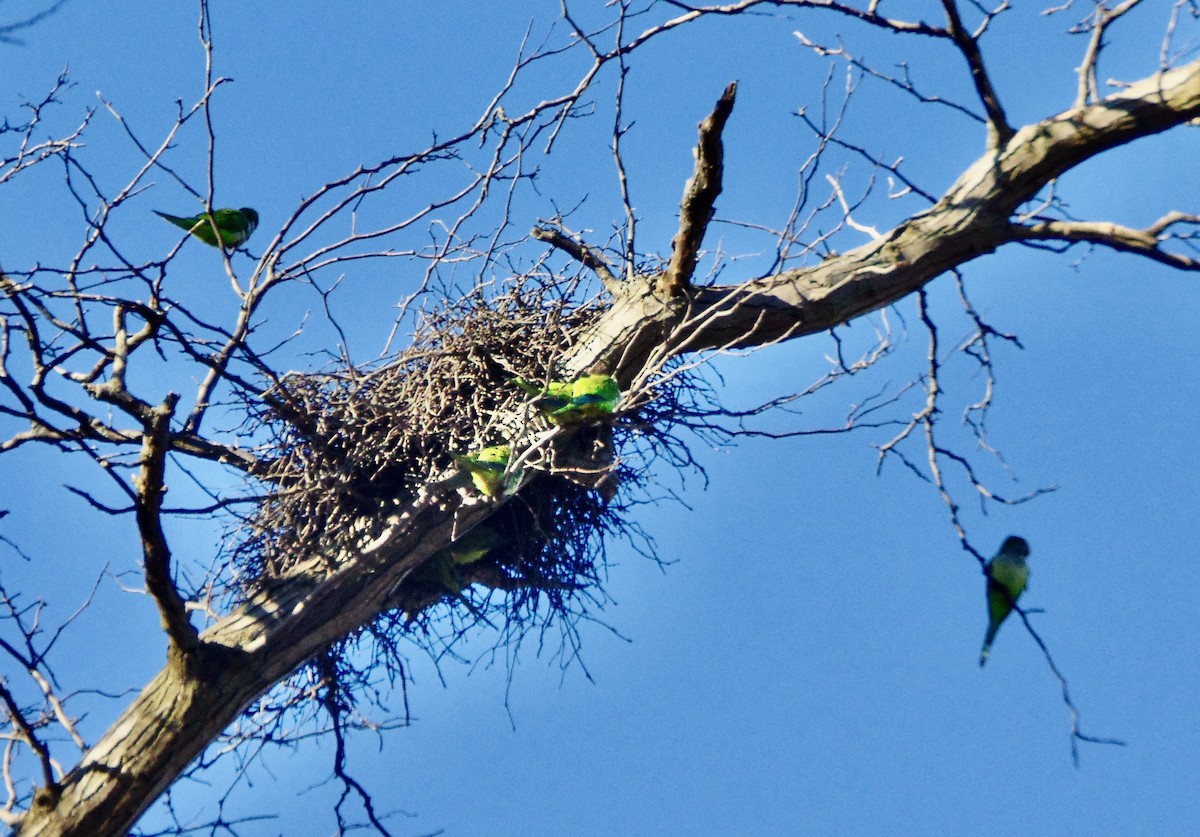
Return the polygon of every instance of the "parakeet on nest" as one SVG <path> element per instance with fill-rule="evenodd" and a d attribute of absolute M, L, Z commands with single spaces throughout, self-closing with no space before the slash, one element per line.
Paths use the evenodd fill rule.
<path fill-rule="evenodd" d="M 465 565 L 474 563 L 480 560 L 502 541 L 502 537 L 487 525 L 479 525 L 449 544 L 440 552 L 446 554 L 455 565 Z"/>
<path fill-rule="evenodd" d="M 534 396 L 533 405 L 555 425 L 572 425 L 597 421 L 612 415 L 620 402 L 621 392 L 616 382 L 610 375 L 588 375 L 571 382 L 551 381 L 542 389 L 520 378 L 515 379 L 516 385 L 529 394 Z"/>
<path fill-rule="evenodd" d="M 453 454 L 454 460 L 460 469 L 469 474 L 472 482 L 478 491 L 488 497 L 494 497 L 502 493 L 509 483 L 520 480 L 520 470 L 506 476 L 506 472 L 512 449 L 507 445 L 501 445 L 485 448 L 467 455 Z"/>

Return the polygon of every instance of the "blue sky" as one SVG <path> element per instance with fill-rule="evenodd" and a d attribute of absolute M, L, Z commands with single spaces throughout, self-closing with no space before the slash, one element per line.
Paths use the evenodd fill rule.
<path fill-rule="evenodd" d="M 1016 495 L 1052 484 L 1059 490 L 1012 509 L 963 504 L 973 543 L 990 553 L 1011 532 L 1031 541 L 1032 582 L 1025 601 L 1069 682 L 1088 734 L 1126 739 L 1127 748 L 1083 746 L 1079 770 L 1070 763 L 1068 715 L 1039 651 L 1018 623 L 1005 625 L 986 670 L 975 662 L 986 619 L 979 567 L 960 550 L 935 491 L 892 461 L 876 476 L 876 449 L 887 432 L 744 442 L 724 450 L 695 445 L 712 483 L 686 478 L 686 503 L 640 508 L 636 520 L 655 537 L 665 571 L 618 543 L 610 548 L 608 624 L 582 627 L 587 671 L 524 651 L 511 676 L 502 658 L 488 666 L 489 632 L 474 634 L 461 653 L 480 664 L 432 666 L 414 651 L 411 728 L 354 742 L 351 764 L 385 809 L 403 810 L 394 833 L 642 835 L 747 834 L 1189 834 L 1200 819 L 1200 679 L 1196 651 L 1200 480 L 1193 431 L 1200 391 L 1194 356 L 1195 281 L 1126 256 L 1006 250 L 964 268 L 978 310 L 1025 345 L 997 348 L 998 392 L 989 431 L 1018 479 L 983 464 L 998 488 Z M 236 79 L 216 95 L 218 204 L 259 208 L 264 241 L 306 193 L 357 165 L 456 132 L 477 117 L 504 75 L 530 18 L 543 34 L 558 4 L 405 3 L 371 3 L 334 15 L 324 3 L 244 4 L 213 4 L 217 73 Z M 816 108 L 827 65 L 802 49 L 792 32 L 845 41 L 884 68 L 906 59 L 940 95 L 966 97 L 965 74 L 955 55 L 937 44 L 870 33 L 838 18 L 713 20 L 675 34 L 636 56 L 628 85 L 626 148 L 642 247 L 667 252 L 698 122 L 730 79 L 741 83 L 727 138 L 727 179 L 718 218 L 780 225 L 794 196 L 797 166 L 814 144 L 794 112 Z M 153 144 L 203 88 L 203 60 L 191 4 L 69 4 L 0 55 L 0 116 L 42 93 L 66 64 L 76 84 L 53 119 L 76 123 L 97 89 Z M 0 557 L 5 584 L 48 598 L 53 616 L 71 612 L 107 562 L 115 573 L 138 567 L 132 522 L 96 517 L 60 486 L 89 480 L 84 463 L 25 448 L 2 458 L 4 534 L 37 560 Z M 1196 132 L 1180 131 L 1107 154 L 1059 183 L 1075 217 L 1145 224 L 1169 210 L 1197 211 Z M 905 164 L 925 188 L 938 193 L 982 150 L 982 131 L 942 109 L 912 107 L 880 85 L 865 84 L 852 103 L 846 134 Z M 162 643 L 151 603 L 104 581 L 94 607 L 62 641 L 55 669 L 71 688 L 138 688 L 160 667 Z M 996 22 L 989 62 L 1013 121 L 1033 120 L 1069 106 L 1083 41 L 1065 37 L 1066 17 L 1039 17 L 1031 3 Z M 602 241 L 621 219 L 608 149 L 609 93 L 597 92 L 597 116 L 569 127 L 535 194 L 522 198 L 523 226 L 587 198 L 576 218 Z M 329 767 L 329 743 L 266 754 L 231 810 L 275 817 L 239 828 L 250 835 L 331 834 Z M 0 188 L 0 264 L 66 261 L 84 230 L 50 167 Z M 390 262 L 350 266 L 339 308 L 356 358 L 374 358 L 421 268 Z M 734 408 L 802 388 L 824 371 L 832 340 L 823 335 L 716 362 Z M 908 336 L 880 369 L 801 404 L 805 416 L 768 418 L 774 428 L 836 425 L 856 398 L 921 372 L 926 342 L 910 298 L 889 319 L 907 322 Z M 1154 1 L 1114 29 L 1101 78 L 1135 79 L 1154 71 L 1168 3 Z M 194 211 L 192 199 L 168 178 L 159 178 L 113 222 L 141 256 L 168 252 L 179 236 L 149 210 Z M 174 263 L 178 294 L 214 318 L 231 316 L 235 302 L 213 253 L 192 245 Z M 125 182 L 140 161 L 113 118 L 101 107 L 80 154 L 113 185 Z M 735 255 L 721 278 L 729 282 L 762 268 L 763 240 L 718 223 L 707 242 Z M 171 530 L 178 558 L 205 566 L 220 535 L 213 522 L 189 521 Z M 182 132 L 169 159 L 198 189 L 204 185 L 205 136 L 196 124 Z M 961 360 L 947 371 L 947 434 L 984 382 Z M 946 276 L 929 288 L 947 342 L 968 331 Z M 534 102 L 575 83 L 566 70 L 533 77 L 521 96 Z M 299 292 L 277 311 L 270 327 L 287 331 L 319 302 Z M 918 205 L 871 202 L 857 219 L 884 229 Z M 124 701 L 94 703 L 84 729 L 93 741 Z M 385 218 L 430 197 L 404 188 L 373 210 Z M 177 791 L 179 810 L 201 812 L 213 790 L 192 784 Z M 304 348 L 333 348 L 317 318 Z M 877 315 L 845 331 L 852 341 L 868 340 Z M 846 168 L 847 183 L 863 183 L 862 168 Z M 0 4 L 0 21 L 22 6 Z M 312 362 L 298 351 L 286 368 Z"/>

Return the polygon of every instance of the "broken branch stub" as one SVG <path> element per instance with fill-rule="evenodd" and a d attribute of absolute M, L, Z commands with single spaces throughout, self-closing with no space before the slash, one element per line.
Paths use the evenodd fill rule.
<path fill-rule="evenodd" d="M 657 292 L 665 298 L 672 298 L 681 294 L 690 284 L 706 229 L 714 213 L 715 200 L 722 190 L 723 164 L 722 132 L 733 108 L 737 89 L 737 81 L 728 85 L 713 110 L 699 125 L 699 140 L 693 152 L 696 161 L 693 173 L 685 186 L 681 207 L 679 229 L 672 241 L 672 256 L 667 269 L 659 280 Z"/>

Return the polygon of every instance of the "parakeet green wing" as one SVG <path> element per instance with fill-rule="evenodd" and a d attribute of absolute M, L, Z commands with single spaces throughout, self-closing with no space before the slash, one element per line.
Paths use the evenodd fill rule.
<path fill-rule="evenodd" d="M 573 383 L 567 382 L 551 381 L 543 388 L 518 377 L 513 380 L 517 386 L 528 394 L 533 395 L 571 398 Z"/>
<path fill-rule="evenodd" d="M 190 233 L 205 243 L 215 247 L 237 248 L 246 241 L 257 227 L 259 220 L 258 213 L 253 208 L 244 207 L 239 209 L 224 208 L 215 210 L 211 215 L 204 213 L 190 217 L 177 216 L 155 210 L 155 214 Z M 220 235 L 220 244 L 218 244 L 217 231 Z"/>
<path fill-rule="evenodd" d="M 571 382 L 554 381 L 549 383 L 534 402 L 534 406 L 557 425 L 572 425 L 598 420 L 613 413 L 620 401 L 621 393 L 616 381 L 609 375 L 588 375 Z M 529 391 L 527 384 L 522 387 Z"/>
<path fill-rule="evenodd" d="M 456 568 L 456 564 L 448 547 L 440 551 L 431 557 L 428 563 L 419 569 L 417 573 L 418 579 L 433 586 L 438 590 L 465 605 L 470 612 L 478 619 L 493 627 L 495 627 L 477 607 L 463 594 L 464 586 Z"/>
<path fill-rule="evenodd" d="M 545 388 L 530 384 L 521 378 L 515 378 L 515 384 L 529 395 L 535 396 L 532 402 L 533 406 L 541 412 L 545 414 L 564 408 L 570 403 L 572 396 L 570 383 L 558 382 L 549 382 Z"/>
<path fill-rule="evenodd" d="M 1000 627 L 1010 614 L 1019 598 L 1027 586 L 1030 573 L 1026 561 L 1030 551 L 1027 543 L 1022 537 L 1010 536 L 1003 543 L 1000 550 L 985 566 L 985 574 L 987 578 L 987 597 L 989 621 L 980 655 L 980 666 L 984 665 L 989 656 L 992 644 Z"/>
<path fill-rule="evenodd" d="M 572 407 L 593 417 L 610 414 L 614 412 L 620 400 L 621 394 L 619 387 L 613 378 L 607 375 L 592 375 L 582 377 L 572 384 Z"/>

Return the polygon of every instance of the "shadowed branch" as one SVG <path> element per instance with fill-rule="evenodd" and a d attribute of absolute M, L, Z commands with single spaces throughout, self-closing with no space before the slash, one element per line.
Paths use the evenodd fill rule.
<path fill-rule="evenodd" d="M 185 606 L 171 576 L 171 555 L 161 524 L 162 503 L 165 492 L 165 460 L 169 449 L 169 424 L 179 397 L 171 393 L 164 402 L 150 411 L 143 440 L 140 473 L 135 479 L 136 495 L 136 517 L 142 541 L 147 588 L 158 607 L 161 620 L 173 647 L 185 652 L 192 652 L 198 645 L 197 633 L 189 620 Z"/>

